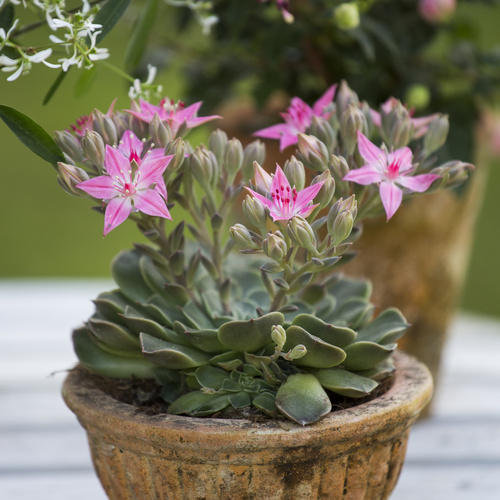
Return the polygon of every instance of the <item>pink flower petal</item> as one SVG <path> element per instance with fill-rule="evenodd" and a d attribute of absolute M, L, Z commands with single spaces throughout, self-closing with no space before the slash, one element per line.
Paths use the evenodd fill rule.
<path fill-rule="evenodd" d="M 401 176 L 396 182 L 404 187 L 416 192 L 425 192 L 432 184 L 436 179 L 440 178 L 440 176 L 433 174 L 421 174 L 423 175 L 409 176 Z"/>
<path fill-rule="evenodd" d="M 127 219 L 132 209 L 132 205 L 130 197 L 115 197 L 109 201 L 105 212 L 104 235 L 105 236 L 111 231 Z"/>
<path fill-rule="evenodd" d="M 270 192 L 272 184 L 272 178 L 267 171 L 262 168 L 259 164 L 255 162 L 254 165 L 254 178 L 255 186 L 260 190 L 265 193 Z"/>
<path fill-rule="evenodd" d="M 290 128 L 289 124 L 281 123 L 280 124 L 274 125 L 257 131 L 253 134 L 257 137 L 272 139 L 280 139 L 282 135 L 288 132 Z"/>
<path fill-rule="evenodd" d="M 275 174 L 272 181 L 271 186 L 271 193 L 275 192 L 279 192 L 283 189 L 284 190 L 291 189 L 289 182 L 280 166 L 277 163 Z"/>
<path fill-rule="evenodd" d="M 100 176 L 84 181 L 75 186 L 84 191 L 95 198 L 103 200 L 114 198 L 117 194 L 113 179 L 109 176 Z"/>
<path fill-rule="evenodd" d="M 311 185 L 298 192 L 297 197 L 295 203 L 295 208 L 298 213 L 299 211 L 301 216 L 305 209 L 312 201 L 318 193 L 323 185 L 324 181 Z"/>
<path fill-rule="evenodd" d="M 336 84 L 328 88 L 326 92 L 314 103 L 313 107 L 313 111 L 314 115 L 319 116 L 323 116 L 324 110 L 333 100 L 337 86 Z"/>
<path fill-rule="evenodd" d="M 402 173 L 412 169 L 413 168 L 412 161 L 412 150 L 408 147 L 403 147 L 393 152 L 388 154 L 387 161 L 389 165 L 395 161 L 399 163 L 399 172 Z"/>
<path fill-rule="evenodd" d="M 164 198 L 155 190 L 149 189 L 137 192 L 132 198 L 133 198 L 135 208 L 148 215 L 162 217 L 171 220 L 173 220 L 166 206 Z"/>
<path fill-rule="evenodd" d="M 397 210 L 401 204 L 403 194 L 401 189 L 396 186 L 393 182 L 382 182 L 380 185 L 380 194 L 381 200 L 385 210 L 387 217 L 387 221 L 391 218 Z"/>
<path fill-rule="evenodd" d="M 373 166 L 375 170 L 381 171 L 383 170 L 381 165 L 385 163 L 386 155 L 384 151 L 379 148 L 374 144 L 370 141 L 359 131 L 357 132 L 358 138 L 358 148 L 360 153 L 363 158 L 368 164 Z"/>
<path fill-rule="evenodd" d="M 140 156 L 143 148 L 143 144 L 141 140 L 135 135 L 133 131 L 129 130 L 126 130 L 121 137 L 119 145 L 117 149 L 128 158 L 129 158 L 131 150 L 136 152 Z"/>
<path fill-rule="evenodd" d="M 363 185 L 367 185 L 381 182 L 384 178 L 384 174 L 375 169 L 371 165 L 367 165 L 356 169 L 354 169 L 348 172 L 343 178 L 344 181 L 351 181 Z"/>
<path fill-rule="evenodd" d="M 158 159 L 148 160 L 142 162 L 136 175 L 138 181 L 137 186 L 138 189 L 142 189 L 149 188 L 153 183 L 157 182 L 162 175 L 166 169 L 170 161 L 173 157 L 173 155 L 169 155 Z"/>
<path fill-rule="evenodd" d="M 110 176 L 114 179 L 117 178 L 129 183 L 131 182 L 130 164 L 128 159 L 123 154 L 112 147 L 106 144 L 104 165 L 109 176 Z"/>

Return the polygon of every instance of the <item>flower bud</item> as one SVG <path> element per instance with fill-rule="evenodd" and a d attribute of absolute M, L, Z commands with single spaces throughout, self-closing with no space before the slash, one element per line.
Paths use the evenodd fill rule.
<path fill-rule="evenodd" d="M 243 148 L 241 142 L 237 139 L 233 138 L 226 143 L 224 154 L 224 160 L 223 165 L 227 172 L 233 177 L 240 169 L 243 163 Z"/>
<path fill-rule="evenodd" d="M 466 181 L 471 171 L 475 168 L 472 164 L 459 161 L 451 161 L 431 170 L 430 173 L 443 177 L 443 187 L 450 188 L 457 187 Z"/>
<path fill-rule="evenodd" d="M 253 165 L 255 161 L 259 164 L 264 163 L 266 155 L 266 151 L 265 144 L 259 140 L 255 140 L 249 144 L 244 148 L 243 157 L 242 169 L 243 179 L 247 180 L 251 178 L 253 174 Z"/>
<path fill-rule="evenodd" d="M 267 213 L 264 205 L 255 198 L 249 195 L 245 199 L 242 204 L 243 211 L 250 224 L 257 227 L 262 230 L 265 230 L 267 221 Z"/>
<path fill-rule="evenodd" d="M 342 29 L 347 30 L 353 29 L 359 26 L 360 20 L 359 10 L 357 4 L 354 2 L 348 2 L 340 5 L 334 9 L 334 16 L 337 26 Z"/>
<path fill-rule="evenodd" d="M 288 250 L 287 245 L 283 237 L 276 233 L 269 233 L 262 243 L 262 248 L 265 254 L 277 262 L 280 262 L 286 255 Z"/>
<path fill-rule="evenodd" d="M 337 116 L 341 116 L 348 110 L 350 105 L 357 107 L 359 106 L 359 99 L 356 93 L 352 90 L 350 88 L 346 82 L 342 80 L 336 93 Z"/>
<path fill-rule="evenodd" d="M 328 166 L 333 178 L 338 182 L 341 181 L 344 177 L 350 170 L 349 166 L 345 158 L 341 156 L 332 155 Z"/>
<path fill-rule="evenodd" d="M 307 130 L 308 134 L 312 135 L 317 138 L 326 145 L 327 148 L 330 152 L 333 151 L 337 144 L 336 135 L 332 127 L 328 121 L 321 117 L 316 115 L 313 115 L 310 126 Z"/>
<path fill-rule="evenodd" d="M 320 182 L 324 182 L 322 186 L 315 198 L 315 202 L 319 204 L 320 208 L 322 209 L 328 206 L 331 202 L 333 198 L 335 191 L 335 181 L 331 175 L 330 171 L 326 170 L 320 175 L 315 177 L 310 185 Z"/>
<path fill-rule="evenodd" d="M 223 302 L 227 302 L 231 299 L 232 285 L 230 278 L 226 278 L 226 279 L 221 285 L 219 291 L 220 297 Z"/>
<path fill-rule="evenodd" d="M 439 23 L 448 21 L 454 14 L 456 7 L 456 0 L 419 0 L 418 10 L 423 19 L 431 23 Z"/>
<path fill-rule="evenodd" d="M 152 139 L 156 146 L 164 148 L 172 139 L 172 132 L 170 127 L 166 121 L 165 122 L 160 119 L 156 112 L 149 125 L 149 131 Z"/>
<path fill-rule="evenodd" d="M 352 213 L 348 210 L 342 212 L 337 216 L 333 222 L 331 229 L 330 235 L 332 236 L 332 241 L 333 245 L 337 245 L 343 241 L 350 235 L 353 228 L 354 220 Z"/>
<path fill-rule="evenodd" d="M 366 119 L 362 110 L 357 107 L 350 105 L 346 111 L 341 115 L 340 122 L 340 130 L 345 148 L 348 154 L 353 154 L 357 143 L 357 131 L 366 132 L 367 126 Z"/>
<path fill-rule="evenodd" d="M 303 163 L 297 160 L 295 156 L 293 156 L 288 160 L 286 161 L 283 170 L 285 175 L 291 186 L 295 186 L 298 192 L 305 188 L 306 177 L 305 170 Z"/>
<path fill-rule="evenodd" d="M 89 179 L 88 174 L 82 169 L 78 167 L 61 162 L 58 162 L 58 167 L 57 169 L 60 176 L 61 183 L 68 188 L 69 192 L 78 196 L 84 195 L 84 192 L 76 187 L 80 183 Z"/>
<path fill-rule="evenodd" d="M 316 238 L 313 229 L 303 217 L 295 216 L 288 223 L 287 228 L 287 232 L 293 243 L 301 247 L 306 248 L 309 252 L 315 256 L 317 256 L 318 252 L 316 248 Z"/>
<path fill-rule="evenodd" d="M 291 361 L 296 360 L 301 358 L 307 354 L 307 349 L 304 345 L 300 344 L 298 344 L 286 354 L 286 359 Z"/>
<path fill-rule="evenodd" d="M 229 233 L 231 237 L 235 242 L 237 246 L 243 249 L 252 248 L 257 248 L 256 244 L 253 240 L 249 230 L 245 226 L 241 224 L 236 224 L 230 228 Z"/>
<path fill-rule="evenodd" d="M 164 153 L 166 157 L 172 155 L 175 157 L 170 161 L 167 172 L 172 172 L 176 170 L 183 164 L 186 157 L 186 143 L 180 138 L 178 138 L 173 141 L 171 141 L 166 145 Z"/>
<path fill-rule="evenodd" d="M 381 116 L 381 133 L 386 144 L 394 149 L 398 149 L 407 145 L 411 139 L 413 134 L 413 125 L 408 110 L 398 101 L 392 98 L 390 105 L 385 108 L 382 105 Z"/>
<path fill-rule="evenodd" d="M 228 141 L 227 135 L 223 130 L 217 129 L 210 134 L 209 139 L 209 148 L 214 154 L 218 162 L 222 163 L 224 157 L 224 153 L 226 145 Z"/>
<path fill-rule="evenodd" d="M 283 326 L 279 325 L 274 325 L 273 327 L 272 325 L 271 337 L 273 341 L 277 346 L 277 348 L 281 351 L 286 342 L 286 332 Z"/>
<path fill-rule="evenodd" d="M 106 144 L 111 145 L 116 145 L 118 141 L 117 129 L 111 117 L 105 115 L 101 112 L 99 110 L 95 110 L 93 114 L 94 118 L 93 123 L 93 130 L 97 131 L 100 135 Z"/>
<path fill-rule="evenodd" d="M 298 146 L 300 158 L 307 166 L 313 170 L 321 172 L 326 169 L 329 157 L 329 153 L 326 146 L 318 138 L 304 134 L 298 134 Z"/>
<path fill-rule="evenodd" d="M 197 147 L 189 159 L 189 163 L 193 177 L 200 185 L 206 188 L 210 185 L 214 174 L 213 169 L 213 162 L 210 154 L 214 154 L 203 148 Z"/>
<path fill-rule="evenodd" d="M 72 160 L 76 162 L 81 162 L 84 160 L 80 143 L 77 138 L 68 131 L 64 130 L 65 131 L 55 131 L 55 141 L 62 151 Z"/>
<path fill-rule="evenodd" d="M 449 123 L 447 115 L 440 115 L 431 122 L 427 131 L 424 137 L 424 152 L 428 155 L 438 150 L 446 141 L 449 129 Z"/>
<path fill-rule="evenodd" d="M 221 229 L 224 221 L 223 218 L 219 212 L 216 212 L 211 218 L 211 225 L 212 229 L 216 231 Z"/>
<path fill-rule="evenodd" d="M 84 156 L 94 165 L 98 166 L 102 169 L 104 165 L 105 152 L 105 148 L 104 141 L 98 133 L 94 131 L 86 130 L 84 135 L 81 140 L 81 145 Z"/>
<path fill-rule="evenodd" d="M 357 202 L 354 194 L 345 200 L 341 198 L 331 207 L 327 216 L 327 229 L 329 234 L 333 237 L 335 237 L 336 231 L 340 230 L 341 221 L 336 222 L 338 218 L 341 214 L 349 211 L 354 221 L 357 215 Z M 342 233 L 345 232 L 343 229 Z"/>

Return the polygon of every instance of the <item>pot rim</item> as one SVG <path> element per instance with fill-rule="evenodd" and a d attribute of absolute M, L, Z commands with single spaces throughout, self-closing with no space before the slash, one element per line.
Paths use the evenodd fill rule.
<path fill-rule="evenodd" d="M 85 372 L 72 370 L 63 384 L 63 397 L 67 405 L 77 416 L 81 424 L 90 433 L 111 442 L 130 434 L 138 441 L 150 441 L 154 438 L 169 443 L 169 452 L 183 451 L 198 442 L 200 434 L 208 442 L 216 442 L 221 452 L 235 443 L 251 443 L 254 450 L 281 446 L 292 441 L 294 447 L 310 446 L 312 442 L 320 443 L 334 437 L 336 444 L 352 442 L 352 433 L 355 428 L 357 445 L 372 439 L 379 439 L 376 435 L 382 431 L 388 435 L 410 427 L 431 398 L 433 386 L 431 376 L 426 366 L 404 353 L 396 352 L 394 358 L 396 369 L 393 383 L 387 392 L 371 401 L 346 409 L 335 411 L 314 424 L 304 427 L 290 421 L 271 420 L 258 423 L 243 419 L 204 418 L 163 414 L 149 415 L 137 412 L 134 406 L 118 401 L 97 388 Z M 272 444 L 269 438 L 272 434 Z"/>

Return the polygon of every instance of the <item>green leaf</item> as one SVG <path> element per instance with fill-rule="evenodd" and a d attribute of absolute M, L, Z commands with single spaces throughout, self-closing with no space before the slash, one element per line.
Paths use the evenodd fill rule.
<path fill-rule="evenodd" d="M 174 401 L 168 409 L 167 412 L 174 415 L 187 414 L 193 415 L 199 407 L 213 399 L 214 399 L 214 395 L 202 392 L 203 391 L 193 391 L 185 394 Z"/>
<path fill-rule="evenodd" d="M 224 381 L 228 378 L 228 373 L 223 369 L 208 365 L 197 368 L 194 374 L 201 387 L 208 388 L 216 390 L 220 390 Z"/>
<path fill-rule="evenodd" d="M 12 27 L 14 20 L 14 8 L 12 4 L 8 2 L 0 11 L 0 28 L 3 28 L 6 32 Z"/>
<path fill-rule="evenodd" d="M 139 265 L 139 261 L 142 255 L 137 251 L 124 251 L 118 254 L 113 260 L 111 264 L 111 273 L 114 280 L 117 284 L 124 295 L 133 302 L 146 302 L 153 292 L 143 278 Z"/>
<path fill-rule="evenodd" d="M 294 360 L 293 363 L 298 366 L 302 366 L 318 368 L 330 368 L 338 365 L 344 361 L 346 357 L 345 352 L 340 348 L 333 345 L 329 344 L 321 339 L 310 334 L 300 326 L 292 325 L 286 331 L 286 335 L 287 339 L 284 348 L 285 351 L 289 351 L 297 345 L 301 344 L 306 347 L 307 353 L 301 358 Z"/>
<path fill-rule="evenodd" d="M 4 105 L 0 105 L 0 117 L 24 145 L 41 158 L 55 166 L 59 162 L 64 162 L 65 158 L 62 152 L 55 142 L 44 129 L 30 118 L 19 111 L 13 108 Z"/>
<path fill-rule="evenodd" d="M 361 329 L 358 333 L 358 340 L 365 340 L 382 344 L 394 343 L 401 337 L 408 328 L 410 326 L 401 312 L 395 308 L 389 308 L 384 311 L 372 322 L 367 326 Z"/>
<path fill-rule="evenodd" d="M 282 325 L 284 321 L 284 315 L 278 312 L 272 312 L 258 318 L 245 321 L 233 321 L 223 324 L 218 331 L 218 336 L 221 343 L 228 349 L 243 352 L 247 352 L 251 353 L 257 351 L 266 345 L 272 342 L 271 332 L 274 325 Z"/>
<path fill-rule="evenodd" d="M 135 313 L 128 308 L 127 309 L 123 317 L 127 325 L 132 331 L 138 335 L 141 333 L 146 333 L 159 339 L 174 343 L 178 343 L 182 345 L 189 345 L 189 343 L 184 341 L 176 332 L 159 324 L 151 319 L 143 317 L 139 314 Z"/>
<path fill-rule="evenodd" d="M 170 369 L 185 369 L 198 367 L 209 363 L 210 359 L 209 355 L 193 348 L 183 346 L 162 340 L 147 334 L 143 333 L 140 336 L 144 357 L 157 365 Z"/>
<path fill-rule="evenodd" d="M 312 335 L 320 338 L 329 344 L 339 347 L 343 347 L 352 343 L 356 338 L 356 332 L 349 328 L 336 326 L 326 323 L 320 319 L 312 315 L 306 314 L 300 314 L 294 318 L 292 324 L 300 326 Z"/>
<path fill-rule="evenodd" d="M 56 79 L 47 92 L 47 93 L 44 98 L 42 104 L 45 105 L 49 102 L 65 78 L 68 72 L 71 67 L 66 71 L 61 70 L 59 74 Z"/>
<path fill-rule="evenodd" d="M 97 46 L 112 29 L 125 12 L 132 0 L 108 0 L 97 13 L 94 19 L 94 23 L 102 25 L 101 32 L 96 39 Z"/>
<path fill-rule="evenodd" d="M 271 394 L 267 393 L 262 393 L 264 394 L 260 394 L 253 399 L 252 404 L 257 408 L 263 412 L 271 416 L 275 417 L 277 412 L 277 408 L 275 402 L 275 396 Z"/>
<path fill-rule="evenodd" d="M 311 374 L 300 373 L 298 374 L 290 375 L 277 392 L 275 403 L 279 410 L 285 415 L 292 420 L 303 426 L 313 423 L 330 413 L 332 406 L 327 394 L 316 377 Z"/>
<path fill-rule="evenodd" d="M 158 6 L 158 0 L 148 0 L 143 8 L 134 28 L 134 30 L 130 38 L 125 57 L 125 69 L 130 70 L 136 68 L 141 61 L 147 43 L 147 39 L 155 19 Z"/>
<path fill-rule="evenodd" d="M 189 344 L 204 352 L 215 354 L 226 352 L 225 347 L 220 342 L 218 338 L 218 330 L 207 329 L 205 330 L 196 330 L 185 328 L 183 332 L 183 338 L 187 340 Z"/>
<path fill-rule="evenodd" d="M 115 378 L 129 378 L 133 375 L 140 378 L 155 378 L 155 374 L 156 366 L 145 359 L 142 355 L 136 356 L 131 355 L 127 356 L 116 354 L 104 349 L 87 328 L 83 327 L 74 331 L 72 337 L 75 352 L 81 364 L 89 370 L 104 376 Z"/>
<path fill-rule="evenodd" d="M 383 346 L 371 342 L 363 341 L 352 343 L 344 349 L 347 355 L 347 357 L 343 363 L 344 367 L 349 370 L 358 371 L 368 370 L 375 367 L 378 364 L 386 360 L 398 346 L 395 344 L 391 344 Z"/>
<path fill-rule="evenodd" d="M 367 395 L 377 387 L 378 383 L 371 379 L 339 368 L 334 368 L 330 369 L 325 369 L 314 371 L 314 374 L 323 387 L 336 393 L 348 397 L 355 398 L 359 398 Z"/>
<path fill-rule="evenodd" d="M 253 403 L 249 394 L 245 392 L 237 392 L 239 393 L 229 395 L 229 401 L 233 408 L 242 408 L 250 406 Z"/>
<path fill-rule="evenodd" d="M 90 319 L 88 323 L 90 329 L 97 338 L 104 343 L 116 349 L 133 352 L 140 352 L 140 349 L 138 337 L 134 335 L 126 328 L 111 322 L 95 319 Z"/>

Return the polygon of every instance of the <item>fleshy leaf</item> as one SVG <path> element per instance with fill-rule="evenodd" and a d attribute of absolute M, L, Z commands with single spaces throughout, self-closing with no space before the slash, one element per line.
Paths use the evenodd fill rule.
<path fill-rule="evenodd" d="M 162 326 L 156 322 L 148 318 L 135 314 L 128 308 L 124 318 L 124 319 L 128 327 L 138 335 L 141 333 L 146 333 L 159 339 L 188 346 L 190 344 L 184 340 L 174 331 L 168 328 Z"/>
<path fill-rule="evenodd" d="M 345 350 L 347 357 L 343 364 L 346 369 L 356 371 L 368 370 L 375 367 L 379 363 L 385 361 L 392 353 L 396 348 L 398 344 L 389 344 L 384 346 L 370 342 L 364 341 L 356 342 L 345 348 Z"/>
<path fill-rule="evenodd" d="M 306 347 L 307 352 L 303 357 L 293 361 L 296 366 L 304 366 L 318 368 L 330 368 L 338 365 L 343 362 L 346 357 L 345 352 L 340 348 L 327 343 L 318 337 L 312 335 L 300 326 L 292 325 L 286 331 L 287 340 L 283 350 L 287 351 L 292 349 L 297 345 L 301 344 Z"/>
<path fill-rule="evenodd" d="M 140 252 L 134 251 L 125 251 L 118 254 L 113 260 L 111 266 L 112 277 L 119 287 L 121 292 L 130 300 L 134 302 L 146 302 L 153 293 L 143 278 L 139 265 L 139 261 L 141 257 Z"/>
<path fill-rule="evenodd" d="M 127 328 L 108 321 L 94 319 L 90 319 L 88 322 L 89 327 L 92 332 L 98 339 L 106 344 L 111 346 L 114 348 L 125 351 L 138 352 L 139 348 L 139 342 L 138 337 L 132 334 Z"/>
<path fill-rule="evenodd" d="M 104 349 L 100 342 L 98 342 L 90 331 L 86 328 L 81 328 L 74 331 L 72 337 L 75 352 L 81 364 L 86 368 L 103 376 L 114 378 L 130 378 L 132 375 L 141 378 L 155 378 L 155 374 L 156 366 L 148 361 L 141 355 L 134 355 L 126 356 L 122 353 L 113 354 L 112 350 Z"/>
<path fill-rule="evenodd" d="M 252 403 L 251 396 L 247 393 L 242 391 L 235 394 L 233 394 L 229 395 L 229 401 L 233 408 L 242 408 L 250 406 Z"/>
<path fill-rule="evenodd" d="M 218 331 L 218 336 L 221 343 L 228 349 L 243 352 L 247 352 L 251 353 L 257 351 L 266 345 L 272 342 L 271 333 L 273 325 L 282 325 L 284 321 L 284 315 L 278 312 L 272 312 L 255 319 L 251 319 L 247 321 L 233 321 L 223 324 Z"/>
<path fill-rule="evenodd" d="M 367 395 L 377 387 L 378 383 L 371 379 L 340 368 L 334 368 L 330 369 L 324 369 L 315 371 L 314 374 L 323 387 L 336 393 L 348 397 L 355 398 L 359 398 Z"/>
<path fill-rule="evenodd" d="M 275 401 L 275 396 L 271 394 L 267 393 L 263 393 L 258 395 L 253 399 L 252 404 L 257 408 L 263 412 L 271 416 L 275 417 L 278 411 Z"/>
<path fill-rule="evenodd" d="M 298 374 L 290 375 L 277 392 L 275 403 L 278 409 L 285 415 L 292 420 L 303 426 L 313 423 L 330 413 L 332 406 L 327 394 L 316 377 L 311 374 L 300 373 Z"/>
<path fill-rule="evenodd" d="M 226 351 L 225 347 L 220 342 L 218 338 L 218 331 L 213 329 L 209 330 L 196 330 L 185 328 L 183 332 L 183 338 L 187 340 L 189 344 L 206 353 L 215 354 L 222 353 Z"/>
<path fill-rule="evenodd" d="M 147 334 L 143 333 L 140 336 L 144 357 L 157 365 L 170 369 L 185 369 L 198 367 L 209 363 L 210 359 L 209 355 L 193 348 L 183 346 L 162 340 Z"/>
<path fill-rule="evenodd" d="M 220 390 L 224 381 L 228 377 L 228 373 L 223 369 L 208 365 L 200 367 L 194 372 L 194 375 L 201 386 L 201 387 L 208 388 L 216 390 Z"/>
<path fill-rule="evenodd" d="M 5 123 L 24 145 L 41 158 L 55 166 L 59 162 L 66 162 L 65 158 L 59 147 L 49 134 L 39 125 L 30 118 L 14 108 L 0 104 L 0 117 Z"/>
<path fill-rule="evenodd" d="M 330 344 L 339 347 L 343 347 L 352 343 L 356 338 L 356 332 L 349 328 L 345 327 L 339 327 L 326 323 L 319 318 L 312 315 L 304 314 L 300 314 L 294 318 L 292 324 L 300 326 L 312 335 L 320 338 Z"/>
<path fill-rule="evenodd" d="M 205 393 L 201 391 L 193 391 L 185 394 L 180 397 L 173 402 L 168 409 L 167 413 L 177 415 L 184 414 L 188 414 L 193 415 L 198 408 L 213 399 L 214 399 L 214 395 L 212 394 Z"/>
<path fill-rule="evenodd" d="M 384 311 L 372 322 L 358 332 L 358 340 L 364 340 L 382 344 L 387 344 L 396 342 L 404 333 L 410 325 L 407 323 L 405 318 L 399 310 L 394 308 L 391 308 Z"/>

